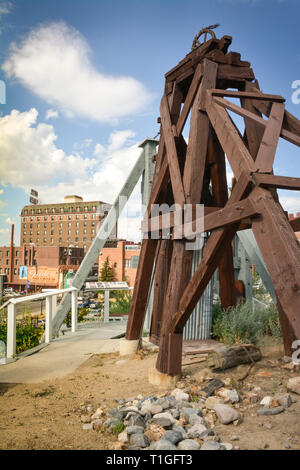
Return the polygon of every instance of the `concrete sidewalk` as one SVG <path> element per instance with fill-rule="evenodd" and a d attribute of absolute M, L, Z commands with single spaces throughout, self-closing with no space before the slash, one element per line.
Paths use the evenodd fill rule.
<path fill-rule="evenodd" d="M 111 339 L 126 332 L 126 321 L 119 322 L 111 322 L 107 324 L 90 324 L 85 327 L 79 326 L 79 330 L 74 334 L 69 330 L 65 330 L 64 334 L 39 351 L 39 352 L 29 356 L 20 358 L 15 362 L 4 365 L 0 365 L 0 383 L 38 383 L 50 379 L 63 377 L 70 373 L 94 354 L 108 353 L 119 351 L 119 347 L 120 339 Z"/>

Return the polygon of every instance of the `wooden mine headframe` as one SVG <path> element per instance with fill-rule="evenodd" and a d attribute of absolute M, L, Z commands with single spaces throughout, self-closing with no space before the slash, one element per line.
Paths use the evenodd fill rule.
<path fill-rule="evenodd" d="M 212 38 L 202 43 L 198 41 L 200 34 L 195 38 L 192 50 L 182 61 L 165 75 L 165 87 L 160 108 L 160 139 L 151 196 L 143 227 L 148 232 L 152 204 L 175 203 L 181 207 L 185 204 L 204 204 L 204 229 L 209 235 L 199 266 L 191 279 L 192 251 L 186 249 L 186 239 L 178 237 L 178 228 L 174 216 L 166 227 L 163 217 L 159 216 L 160 229 L 168 228 L 172 236 L 168 239 L 143 238 L 138 269 L 126 334 L 126 340 L 137 340 L 141 335 L 152 274 L 154 269 L 154 297 L 152 317 L 152 324 L 159 339 L 159 351 L 156 367 L 159 372 L 177 376 L 181 372 L 182 338 L 183 328 L 215 270 L 219 268 L 221 307 L 226 308 L 236 303 L 232 246 L 232 240 L 237 231 L 251 227 L 272 280 L 276 294 L 286 353 L 291 353 L 292 342 L 300 337 L 300 248 L 294 233 L 300 226 L 300 219 L 289 222 L 277 196 L 277 188 L 300 190 L 300 178 L 273 175 L 273 162 L 280 137 L 300 147 L 300 121 L 285 110 L 284 98 L 277 95 L 263 94 L 260 90 L 249 62 L 242 61 L 239 52 L 227 52 L 233 38 L 227 35 L 218 40 L 211 31 L 204 29 L 201 33 L 211 33 Z M 234 184 L 229 197 L 227 187 L 225 154 L 234 174 Z M 245 130 L 243 136 L 228 112 L 237 114 L 244 119 Z M 190 115 L 190 123 L 188 144 L 183 137 L 182 132 Z M 240 105 L 234 104 L 232 98 L 238 98 Z"/>

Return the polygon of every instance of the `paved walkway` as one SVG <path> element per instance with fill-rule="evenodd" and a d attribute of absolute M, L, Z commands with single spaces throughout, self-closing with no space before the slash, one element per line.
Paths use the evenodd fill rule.
<path fill-rule="evenodd" d="M 72 372 L 81 364 L 94 354 L 114 352 L 119 350 L 120 339 L 112 339 L 126 332 L 126 321 L 117 321 L 106 324 L 93 322 L 89 324 L 79 325 L 79 329 L 75 334 L 69 330 L 65 330 L 64 334 L 36 353 L 27 357 L 23 357 L 12 363 L 4 365 L 0 365 L 0 383 L 37 383 L 50 379 L 62 377 Z"/>

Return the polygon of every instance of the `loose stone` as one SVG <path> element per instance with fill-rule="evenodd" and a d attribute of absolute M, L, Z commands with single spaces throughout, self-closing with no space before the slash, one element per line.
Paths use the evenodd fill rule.
<path fill-rule="evenodd" d="M 220 404 L 216 404 L 214 408 L 215 411 L 219 420 L 222 424 L 227 424 L 231 423 L 236 420 L 238 420 L 240 416 L 238 412 L 234 409 L 227 405 Z"/>
<path fill-rule="evenodd" d="M 257 414 L 260 415 L 275 415 L 280 413 L 284 411 L 284 407 L 280 406 L 272 408 L 262 408 L 257 411 Z"/>
<path fill-rule="evenodd" d="M 192 439 L 185 439 L 178 443 L 178 449 L 183 450 L 199 450 L 200 448 L 200 444 L 194 440 Z"/>

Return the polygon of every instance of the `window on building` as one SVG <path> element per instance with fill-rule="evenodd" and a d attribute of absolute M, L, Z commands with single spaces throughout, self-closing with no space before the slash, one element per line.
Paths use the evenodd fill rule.
<path fill-rule="evenodd" d="M 37 231 L 37 235 L 41 234 L 39 233 L 41 232 Z"/>
<path fill-rule="evenodd" d="M 85 228 L 87 226 L 87 222 L 85 221 L 83 225 L 84 225 Z"/>
<path fill-rule="evenodd" d="M 36 243 L 39 243 L 39 238 L 37 238 L 36 241 Z"/>
<path fill-rule="evenodd" d="M 62 230 L 59 230 L 59 235 L 62 235 Z"/>
<path fill-rule="evenodd" d="M 18 260 L 16 258 L 15 263 L 16 267 L 18 264 Z"/>
<path fill-rule="evenodd" d="M 83 237 L 83 241 L 86 242 L 87 238 L 85 237 Z"/>
<path fill-rule="evenodd" d="M 9 250 L 6 251 L 6 256 L 9 256 Z"/>
<path fill-rule="evenodd" d="M 68 235 L 71 235 L 71 230 L 68 230 Z"/>
<path fill-rule="evenodd" d="M 47 235 L 47 230 L 44 230 L 44 235 Z"/>
<path fill-rule="evenodd" d="M 91 233 L 94 234 L 95 234 L 95 229 L 91 229 Z"/>
<path fill-rule="evenodd" d="M 32 238 L 30 238 L 29 243 L 32 243 Z"/>
<path fill-rule="evenodd" d="M 32 222 L 30 225 L 30 228 L 34 227 L 33 226 Z"/>
<path fill-rule="evenodd" d="M 51 228 L 54 228 L 54 223 L 51 223 Z"/>
<path fill-rule="evenodd" d="M 51 229 L 50 235 L 54 235 L 54 231 L 52 230 Z"/>
<path fill-rule="evenodd" d="M 76 220 L 79 220 L 79 215 L 76 215 Z"/>
<path fill-rule="evenodd" d="M 87 232 L 87 230 L 85 229 L 83 229 L 83 233 L 86 234 Z"/>
<path fill-rule="evenodd" d="M 38 222 L 37 227 L 38 228 L 40 228 L 40 224 Z"/>
<path fill-rule="evenodd" d="M 71 215 L 69 215 L 68 218 L 68 220 L 71 220 Z"/>
<path fill-rule="evenodd" d="M 53 244 L 53 238 L 51 238 L 50 241 L 51 244 Z"/>
<path fill-rule="evenodd" d="M 9 265 L 9 259 L 6 259 L 6 265 Z"/>
<path fill-rule="evenodd" d="M 43 242 L 46 243 L 47 239 L 45 238 L 44 237 Z"/>
<path fill-rule="evenodd" d="M 85 213 L 84 215 L 84 219 L 87 219 L 87 215 Z"/>
<path fill-rule="evenodd" d="M 54 221 L 55 219 L 55 217 L 53 216 L 51 216 L 51 220 Z"/>
<path fill-rule="evenodd" d="M 59 242 L 62 242 L 62 237 L 59 237 Z"/>
<path fill-rule="evenodd" d="M 92 222 L 91 225 L 92 226 L 94 227 L 95 226 L 95 222 Z"/>
<path fill-rule="evenodd" d="M 15 255 L 18 256 L 19 256 L 19 251 L 17 249 Z"/>
<path fill-rule="evenodd" d="M 38 221 L 40 221 L 40 217 L 38 215 L 37 220 Z M 39 211 L 40 213 L 40 210 Z"/>
<path fill-rule="evenodd" d="M 79 222 L 76 222 L 76 227 L 79 227 Z"/>
<path fill-rule="evenodd" d="M 75 242 L 78 242 L 78 237 L 75 237 Z"/>
<path fill-rule="evenodd" d="M 64 208 L 62 206 L 60 209 L 61 214 L 62 213 L 64 212 Z M 61 219 L 61 216 L 60 217 Z"/>
<path fill-rule="evenodd" d="M 23 228 L 25 229 L 26 228 L 26 224 L 27 223 L 23 224 Z"/>
<path fill-rule="evenodd" d="M 25 243 L 25 238 L 23 238 L 23 243 Z"/>
<path fill-rule="evenodd" d="M 33 221 L 33 217 L 30 217 L 30 221 Z"/>
<path fill-rule="evenodd" d="M 44 220 L 45 221 L 47 221 L 47 217 L 45 215 Z"/>
<path fill-rule="evenodd" d="M 32 233 L 34 232 L 30 231 L 30 235 L 34 234 Z"/>
<path fill-rule="evenodd" d="M 79 234 L 79 230 L 75 230 L 75 234 L 78 235 Z"/>

